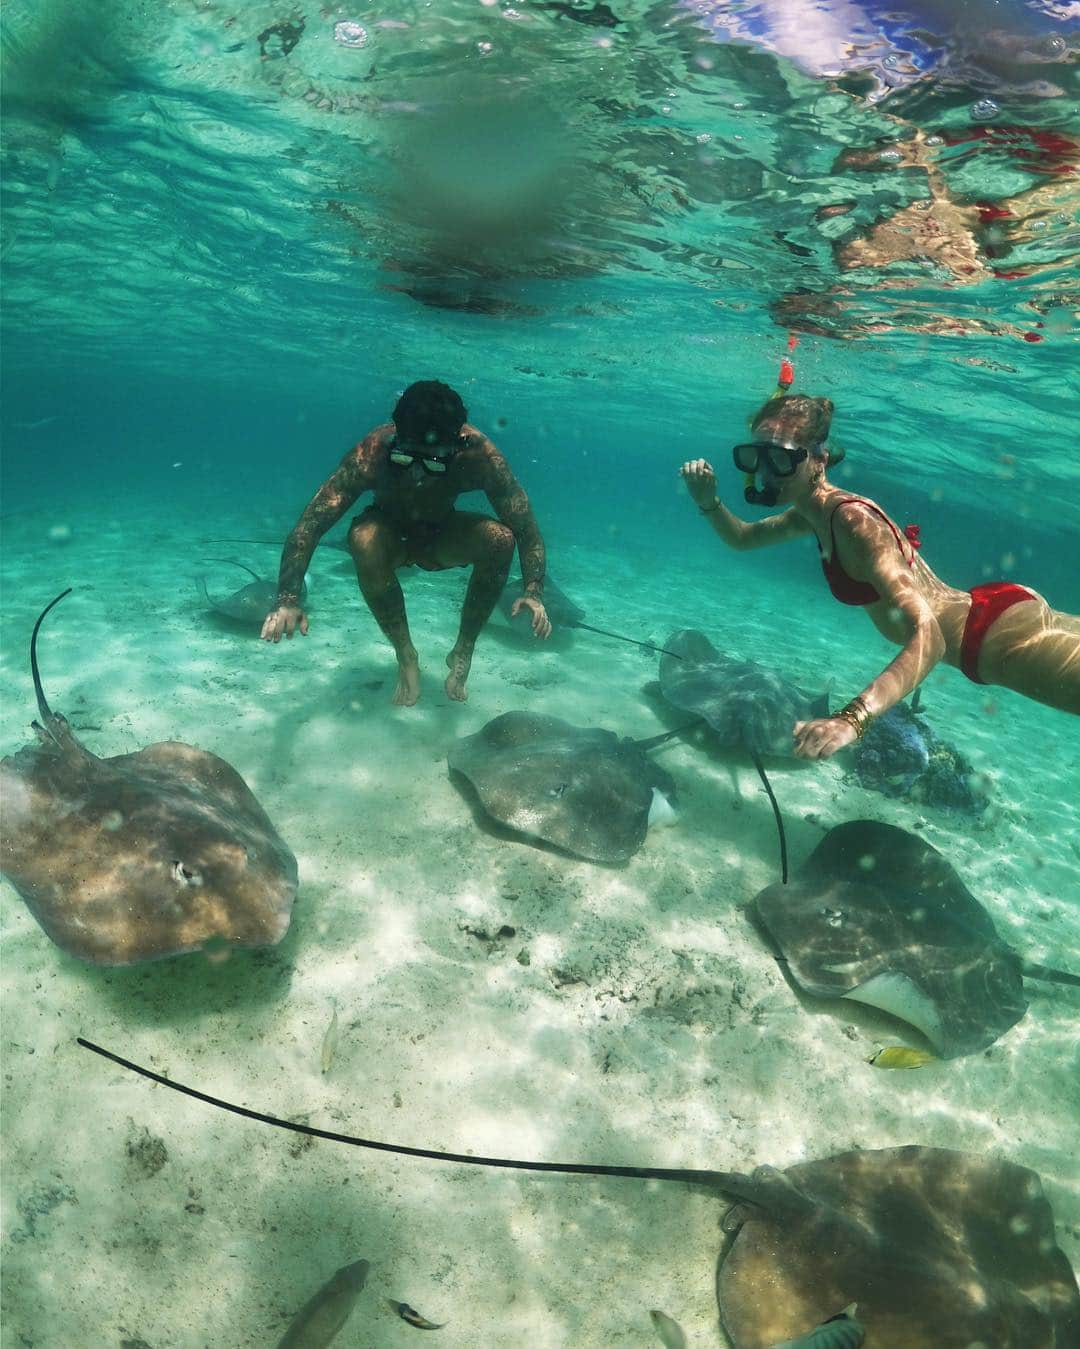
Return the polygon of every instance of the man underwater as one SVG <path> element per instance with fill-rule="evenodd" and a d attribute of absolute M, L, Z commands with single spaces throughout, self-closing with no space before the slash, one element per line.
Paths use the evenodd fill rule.
<path fill-rule="evenodd" d="M 299 603 L 302 581 L 318 541 L 363 492 L 372 491 L 375 499 L 352 523 L 347 539 L 364 599 L 396 653 L 399 675 L 392 702 L 411 707 L 420 695 L 419 660 L 409 630 L 403 593 L 396 576 L 398 568 L 415 565 L 429 571 L 472 566 L 456 643 L 447 657 L 446 695 L 464 702 L 475 643 L 507 580 L 516 543 L 525 591 L 514 603 L 512 616 L 527 608 L 536 638 L 547 639 L 552 629 L 543 602 L 545 547 L 526 494 L 493 442 L 467 422 L 467 412 L 459 395 L 442 382 L 422 381 L 411 384 L 398 399 L 391 422 L 375 427 L 344 458 L 306 507 L 283 546 L 276 608 L 267 615 L 260 634 L 263 640 L 278 642 L 298 629 L 306 636 L 310 624 Z M 498 518 L 454 509 L 457 497 L 472 490 L 485 492 Z"/>

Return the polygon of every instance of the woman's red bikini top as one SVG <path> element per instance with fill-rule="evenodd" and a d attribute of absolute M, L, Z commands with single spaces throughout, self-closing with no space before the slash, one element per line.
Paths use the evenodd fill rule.
<path fill-rule="evenodd" d="M 908 524 L 902 534 L 884 512 L 874 504 L 858 497 L 849 496 L 837 502 L 829 516 L 831 545 L 831 556 L 827 559 L 820 548 L 822 569 L 832 594 L 839 602 L 853 606 L 867 606 L 879 600 L 880 595 L 872 584 L 852 578 L 847 574 L 839 560 L 834 531 L 834 518 L 836 511 L 847 504 L 856 503 L 862 505 L 881 516 L 893 531 L 903 556 L 905 539 L 911 546 L 911 557 L 905 559 L 910 567 L 914 565 L 915 552 L 921 545 L 918 525 Z"/>

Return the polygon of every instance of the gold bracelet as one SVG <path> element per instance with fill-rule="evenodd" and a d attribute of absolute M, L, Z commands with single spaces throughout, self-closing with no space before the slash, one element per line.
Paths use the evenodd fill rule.
<path fill-rule="evenodd" d="M 832 714 L 832 718 L 846 721 L 855 730 L 856 740 L 862 739 L 871 720 L 872 715 L 861 696 L 856 696 L 843 708 Z"/>

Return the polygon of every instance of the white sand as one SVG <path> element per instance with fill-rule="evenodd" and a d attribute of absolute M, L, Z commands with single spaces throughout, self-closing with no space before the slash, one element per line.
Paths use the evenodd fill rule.
<path fill-rule="evenodd" d="M 1006 1156 L 1043 1176 L 1063 1249 L 1080 1262 L 1076 991 L 1029 983 L 1030 1013 L 986 1053 L 904 1074 L 868 1067 L 875 1046 L 918 1039 L 863 1008 L 801 1007 L 745 917 L 745 904 L 778 874 L 773 816 L 751 765 L 678 742 L 659 752 L 681 788 L 679 823 L 656 831 L 624 870 L 580 863 L 482 833 L 446 773 L 448 744 L 505 710 L 527 707 L 642 737 L 664 728 L 641 689 L 656 663 L 634 648 L 582 634 L 541 649 L 492 632 L 480 640 L 466 707 L 448 703 L 441 661 L 453 639 L 464 574 L 408 575 L 406 597 L 424 665 L 422 702 L 413 710 L 391 709 L 392 661 L 338 552 L 315 555 L 311 637 L 272 648 L 203 620 L 192 584 L 206 519 L 176 511 L 152 525 L 118 507 L 95 534 L 86 520 L 64 541 L 47 537 L 53 518 L 21 515 L 7 526 L 2 748 L 25 743 L 34 709 L 25 647 L 36 611 L 68 582 L 78 589 L 49 619 L 39 647 L 46 694 L 102 756 L 176 737 L 223 755 L 243 774 L 298 857 L 302 882 L 290 933 L 279 948 L 210 965 L 201 956 L 113 971 L 84 966 L 53 947 L 9 885 L 3 885 L 6 1240 L 2 1345 L 272 1346 L 297 1308 L 342 1264 L 363 1256 L 373 1265 L 368 1287 L 335 1346 L 414 1346 L 416 1333 L 385 1306 L 391 1296 L 442 1322 L 438 1346 L 654 1346 L 648 1308 L 667 1310 L 697 1346 L 721 1343 L 713 1285 L 721 1204 L 685 1185 L 518 1175 L 395 1157 L 305 1139 L 219 1112 L 112 1067 L 74 1044 L 79 1034 L 208 1093 L 325 1128 L 423 1147 L 536 1159 L 733 1169 L 789 1164 L 847 1149 L 922 1143 Z M 1080 941 L 1077 723 L 939 670 L 925 691 L 932 721 L 994 778 L 994 808 L 975 823 L 864 793 L 837 760 L 818 767 L 777 761 L 771 776 L 785 814 L 794 870 L 830 825 L 866 815 L 916 829 L 947 854 L 1006 936 L 1031 957 L 1076 966 Z M 658 639 L 688 624 L 811 685 L 831 674 L 844 699 L 888 659 L 864 617 L 832 604 L 809 563 L 782 594 L 754 580 L 752 566 L 720 551 L 703 593 L 697 554 L 648 560 L 581 546 L 557 550 L 552 572 L 598 624 Z M 335 999 L 341 1037 L 327 1075 L 318 1060 Z M 232 555 L 277 566 L 273 549 L 231 548 Z M 219 516 L 213 532 L 247 534 L 251 521 Z M 768 602 L 793 605 L 779 625 Z"/>

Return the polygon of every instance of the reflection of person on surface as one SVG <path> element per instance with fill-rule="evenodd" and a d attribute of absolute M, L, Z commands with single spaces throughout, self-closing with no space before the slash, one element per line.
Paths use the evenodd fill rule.
<path fill-rule="evenodd" d="M 942 659 L 977 683 L 1001 685 L 1053 707 L 1080 715 L 1080 618 L 1056 612 L 1029 588 L 1001 582 L 977 586 L 970 592 L 953 589 L 936 576 L 918 554 L 917 527 L 901 531 L 877 504 L 832 486 L 824 476 L 831 459 L 825 444 L 833 410 L 830 400 L 797 395 L 770 399 L 753 419 L 753 442 L 735 447 L 736 466 L 747 475 L 746 499 L 757 504 L 786 506 L 787 510 L 751 524 L 739 520 L 717 499 L 715 471 L 703 458 L 685 463 L 680 470 L 692 498 L 726 544 L 740 551 L 816 534 L 824 573 L 834 596 L 843 603 L 864 607 L 880 633 L 903 649 L 855 700 L 831 717 L 795 725 L 795 752 L 805 758 L 826 758 L 863 735 L 869 719 L 886 711 L 913 690 Z"/>
<path fill-rule="evenodd" d="M 275 643 L 298 628 L 306 636 L 309 623 L 298 602 L 303 577 L 318 540 L 362 493 L 372 490 L 375 500 L 353 522 L 347 537 L 364 599 L 395 650 L 400 674 L 392 702 L 408 706 L 416 703 L 420 693 L 418 656 L 410 635 L 402 590 L 395 574 L 400 567 L 416 565 L 427 571 L 472 566 L 456 643 L 447 658 L 446 692 L 451 699 L 463 702 L 475 642 L 507 580 L 516 542 L 525 590 L 511 611 L 530 610 L 534 635 L 544 639 L 552 632 L 542 599 L 545 564 L 545 547 L 527 497 L 493 442 L 466 422 L 467 412 L 459 396 L 444 383 L 425 381 L 409 385 L 395 407 L 392 422 L 375 428 L 347 454 L 304 511 L 283 547 L 277 607 L 266 617 L 260 636 Z M 472 491 L 485 491 L 499 519 L 454 509 L 458 495 Z"/>

